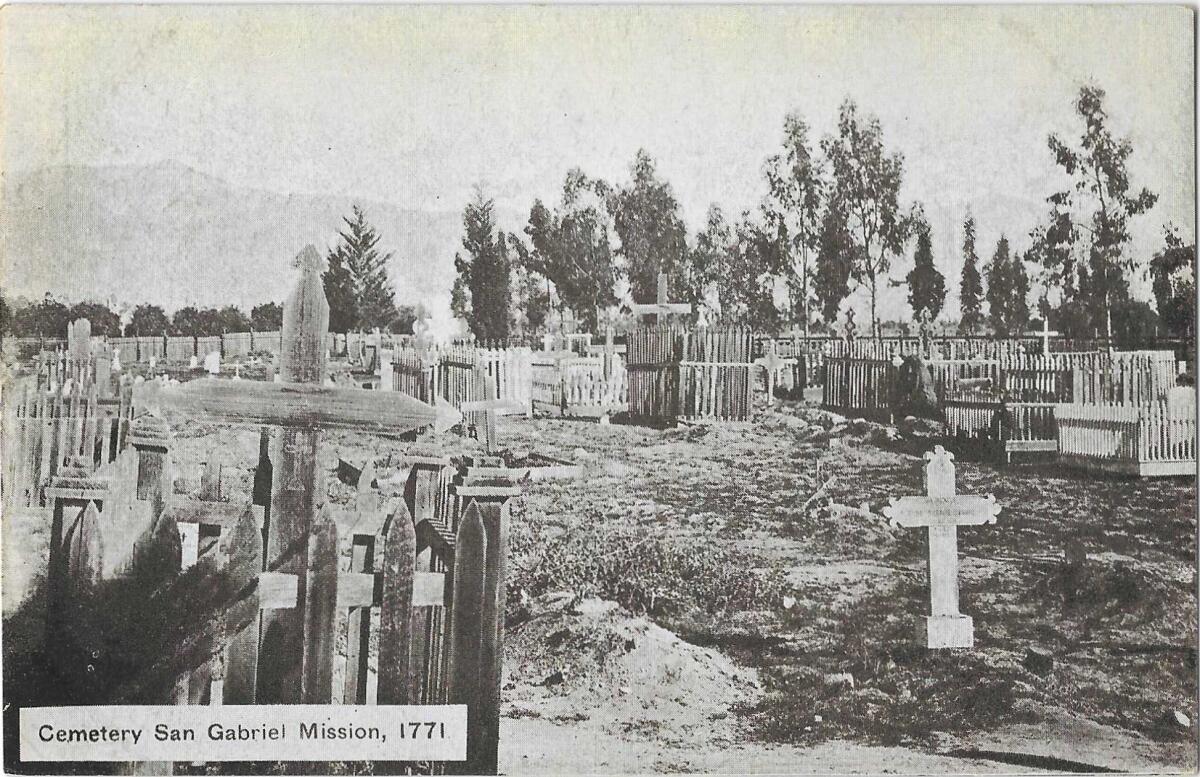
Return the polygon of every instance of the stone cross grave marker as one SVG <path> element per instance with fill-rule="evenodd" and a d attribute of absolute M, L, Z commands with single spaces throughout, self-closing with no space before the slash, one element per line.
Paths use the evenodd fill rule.
<path fill-rule="evenodd" d="M 134 402 L 152 411 L 167 409 L 229 423 L 280 426 L 277 454 L 273 459 L 269 509 L 265 515 L 266 530 L 265 567 L 283 580 L 295 580 L 296 607 L 264 610 L 261 623 L 262 640 L 258 699 L 265 703 L 323 703 L 330 700 L 328 635 L 311 635 L 314 624 L 329 625 L 323 616 L 337 606 L 325 598 L 336 595 L 336 586 L 309 587 L 315 568 L 323 580 L 337 564 L 337 555 L 316 539 L 317 521 L 325 503 L 326 489 L 318 461 L 322 429 L 333 427 L 396 435 L 431 425 L 441 432 L 462 421 L 460 412 L 449 406 L 433 407 L 404 394 L 323 385 L 327 373 L 325 341 L 329 313 L 321 279 L 322 261 L 314 247 L 308 245 L 296 260 L 301 276 L 284 306 L 279 382 L 199 380 L 176 386 L 156 387 L 147 382 L 135 390 Z"/>
<path fill-rule="evenodd" d="M 90 320 L 81 317 L 68 325 L 68 356 L 71 362 L 87 362 L 91 355 L 91 329 Z"/>
<path fill-rule="evenodd" d="M 892 525 L 906 528 L 928 527 L 929 555 L 928 561 L 931 613 L 926 618 L 925 640 L 928 648 L 971 648 L 974 644 L 973 619 L 959 612 L 957 526 L 995 523 L 1000 509 L 993 496 L 956 495 L 954 455 L 938 445 L 933 451 L 925 454 L 927 463 L 925 468 L 926 496 L 907 496 L 891 499 L 891 505 L 882 511 Z"/>
<path fill-rule="evenodd" d="M 632 306 L 634 314 L 639 317 L 652 315 L 659 319 L 666 317 L 672 314 L 687 314 L 691 312 L 691 305 L 687 303 L 672 303 L 667 300 L 667 274 L 659 273 L 657 281 L 656 303 L 646 304 L 636 304 Z"/>
<path fill-rule="evenodd" d="M 922 308 L 919 313 L 918 318 L 918 338 L 920 351 L 922 358 L 929 359 L 933 358 L 933 341 L 934 337 L 933 328 L 933 322 L 928 309 Z"/>
<path fill-rule="evenodd" d="M 430 338 L 428 337 L 431 327 L 431 323 L 432 319 L 426 313 L 425 317 L 416 319 L 413 323 L 412 328 L 414 339 L 414 346 L 419 350 L 424 350 L 429 343 Z"/>

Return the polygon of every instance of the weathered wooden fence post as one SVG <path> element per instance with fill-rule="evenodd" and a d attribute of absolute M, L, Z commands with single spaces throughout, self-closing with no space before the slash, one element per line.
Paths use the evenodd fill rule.
<path fill-rule="evenodd" d="M 495 774 L 498 765 L 499 721 L 506 592 L 504 584 L 507 560 L 507 526 L 511 511 L 510 499 L 520 493 L 520 488 L 509 485 L 467 485 L 456 486 L 456 494 L 467 506 L 459 530 L 456 548 L 454 591 L 454 627 L 459 630 L 453 638 L 456 658 L 452 659 L 452 691 L 457 683 L 470 690 L 464 695 L 473 697 L 476 713 L 470 716 L 474 738 L 468 740 L 468 757 L 464 767 L 467 774 Z M 478 580 L 473 570 L 463 571 L 468 562 L 478 551 L 482 544 L 482 580 Z M 469 614 L 475 612 L 475 595 L 480 596 L 478 638 Z M 476 539 L 476 520 L 483 533 L 483 538 Z M 459 573 L 468 574 L 467 580 L 459 580 Z M 460 611 L 469 613 L 460 619 Z"/>

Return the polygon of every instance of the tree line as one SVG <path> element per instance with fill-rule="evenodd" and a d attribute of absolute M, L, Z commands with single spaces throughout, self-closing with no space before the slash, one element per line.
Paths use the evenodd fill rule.
<path fill-rule="evenodd" d="M 64 337 L 69 323 L 80 318 L 89 319 L 92 334 L 112 337 L 129 336 L 206 336 L 237 332 L 279 330 L 282 320 L 282 310 L 279 304 L 270 302 L 254 306 L 248 316 L 236 306 L 210 307 L 184 306 L 170 315 L 158 304 L 142 304 L 122 310 L 108 303 L 87 301 L 70 304 L 47 293 L 43 299 L 35 302 L 0 298 L 0 333 L 13 336 L 59 338 Z"/>
<path fill-rule="evenodd" d="M 879 293 L 891 286 L 905 286 L 913 320 L 936 319 L 944 308 L 949 283 L 934 261 L 932 231 L 920 203 L 903 201 L 904 155 L 887 148 L 881 123 L 848 98 L 839 108 L 835 131 L 817 140 L 809 123 L 797 112 L 784 118 L 781 149 L 766 159 L 762 169 L 766 193 L 760 205 L 731 219 L 718 203 L 711 205 L 701 228 L 689 233 L 672 189 L 645 150 L 638 150 L 626 181 L 615 185 L 575 169 L 567 171 L 558 203 L 533 202 L 521 232 L 500 229 L 493 202 L 479 187 L 463 212 L 462 250 L 456 256 L 451 308 L 481 341 L 541 331 L 552 318 L 570 316 L 591 332 L 618 314 L 624 284 L 633 303 L 653 302 L 659 273 L 667 276 L 670 301 L 692 303 L 697 317 L 709 323 L 749 325 L 761 331 L 829 329 L 844 318 L 848 298 L 861 293 L 869 300 L 872 330 L 879 329 Z M 1138 340 L 1161 334 L 1192 336 L 1195 245 L 1184 246 L 1169 225 L 1163 249 L 1149 261 L 1131 250 L 1130 223 L 1152 210 L 1158 196 L 1131 184 L 1126 166 L 1133 145 L 1112 133 L 1101 88 L 1086 85 L 1079 92 L 1073 109 L 1083 128 L 1076 142 L 1048 135 L 1049 161 L 1068 175 L 1071 187 L 1048 194 L 1045 217 L 1018 245 L 1004 233 L 981 259 L 976 247 L 977 221 L 967 211 L 962 226 L 962 271 L 957 283 L 961 312 L 959 332 L 1008 336 L 1024 332 L 1035 314 L 1068 337 Z M 1130 296 L 1129 278 L 1149 269 L 1158 310 Z M 891 278 L 892 267 L 911 250 L 913 267 L 902 280 Z"/>
<path fill-rule="evenodd" d="M 130 309 L 118 309 L 109 303 L 87 301 L 70 304 L 48 294 L 40 301 L 9 300 L 0 294 L 0 334 L 22 337 L 64 337 L 69 323 L 80 318 L 89 319 L 93 335 L 118 336 L 210 336 L 237 332 L 281 330 L 283 309 L 277 302 L 267 302 L 254 306 L 248 315 L 235 305 L 216 307 L 185 306 L 169 314 L 158 304 L 140 304 Z M 370 331 L 377 327 L 387 331 L 411 333 L 413 321 L 423 313 L 419 306 L 397 305 L 387 271 L 392 254 L 379 251 L 379 235 L 367 222 L 365 213 L 355 205 L 350 216 L 343 219 L 345 227 L 339 234 L 339 242 L 327 252 L 327 267 L 323 274 L 324 287 L 330 307 L 330 332 Z"/>

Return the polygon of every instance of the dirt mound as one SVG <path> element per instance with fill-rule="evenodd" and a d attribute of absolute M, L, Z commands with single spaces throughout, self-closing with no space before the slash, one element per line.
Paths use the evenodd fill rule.
<path fill-rule="evenodd" d="M 716 651 L 689 644 L 643 617 L 630 615 L 614 603 L 591 598 L 575 603 L 571 594 L 551 595 L 539 599 L 538 615 L 508 631 L 505 646 L 505 714 L 509 717 L 529 717 L 600 724 L 604 729 L 668 739 L 686 738 L 696 729 L 732 725 L 731 706 L 759 697 L 757 673 L 734 663 Z"/>

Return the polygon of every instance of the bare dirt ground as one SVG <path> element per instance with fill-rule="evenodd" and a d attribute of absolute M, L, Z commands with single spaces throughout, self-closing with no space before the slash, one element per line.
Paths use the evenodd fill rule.
<path fill-rule="evenodd" d="M 863 772 L 1194 771 L 1196 767 L 1196 511 L 1193 480 L 1103 480 L 1042 464 L 1003 466 L 958 458 L 959 493 L 994 493 L 1003 510 L 997 525 L 960 530 L 962 610 L 975 617 L 976 647 L 973 651 L 927 652 L 915 640 L 918 618 L 927 608 L 924 531 L 892 529 L 879 513 L 889 497 L 922 492 L 921 455 L 938 441 L 901 425 L 901 431 L 838 417 L 800 402 L 763 410 L 752 424 L 661 428 L 552 419 L 502 419 L 500 438 L 514 457 L 535 453 L 583 465 L 583 477 L 529 484 L 513 510 L 501 763 L 504 773 L 729 772 Z M 226 491 L 248 491 L 258 445 L 256 431 L 192 423 L 176 425 L 175 455 L 185 479 L 199 480 L 200 464 L 214 450 L 226 463 Z M 398 492 L 405 452 L 479 453 L 479 442 L 452 434 L 411 443 L 330 432 L 321 462 L 332 474 L 340 456 L 356 464 L 373 458 L 383 487 Z M 22 572 L 5 571 L 5 611 L 21 598 L 20 580 L 35 581 L 40 533 L 13 525 L 4 537 L 16 544 Z M 349 490 L 330 475 L 332 499 L 348 500 Z"/>

